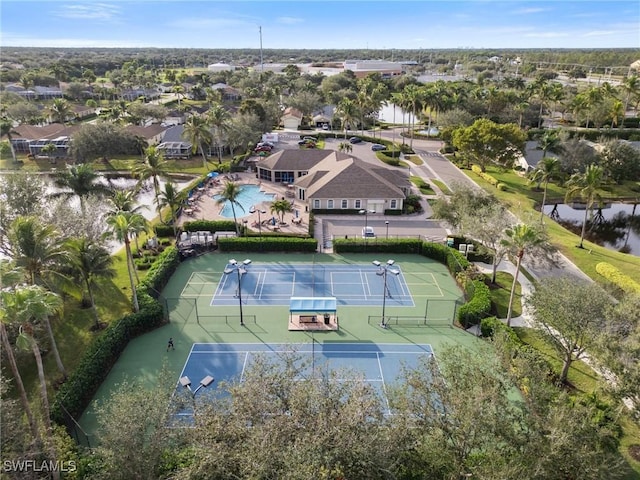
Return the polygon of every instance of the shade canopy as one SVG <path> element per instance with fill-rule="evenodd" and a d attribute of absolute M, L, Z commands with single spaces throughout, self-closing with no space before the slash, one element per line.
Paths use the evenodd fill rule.
<path fill-rule="evenodd" d="M 290 312 L 336 312 L 337 306 L 337 299 L 334 297 L 291 297 L 290 302 Z"/>

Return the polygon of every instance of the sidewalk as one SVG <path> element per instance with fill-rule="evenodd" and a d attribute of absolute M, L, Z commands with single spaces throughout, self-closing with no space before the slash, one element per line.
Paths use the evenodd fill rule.
<path fill-rule="evenodd" d="M 531 313 L 523 303 L 522 310 L 522 315 L 512 318 L 510 323 L 512 327 L 523 327 L 534 328 L 534 320 Z M 532 284 L 527 277 L 521 272 L 518 276 L 518 281 L 521 286 L 521 295 L 523 299 L 528 295 L 533 292 L 534 288 Z M 506 272 L 515 275 L 515 265 L 508 261 L 504 260 L 498 265 L 498 271 Z M 488 274 L 492 273 L 492 265 L 480 262 L 474 262 L 474 265 L 476 265 L 482 273 Z M 480 335 L 479 326 L 478 324 L 467 329 L 468 332 L 478 336 Z M 506 319 L 501 319 L 505 322 L 506 322 Z"/>

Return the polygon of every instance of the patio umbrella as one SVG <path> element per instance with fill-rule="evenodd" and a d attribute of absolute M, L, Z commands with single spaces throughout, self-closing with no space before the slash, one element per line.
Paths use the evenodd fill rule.
<path fill-rule="evenodd" d="M 207 176 L 210 178 L 214 178 L 218 176 L 220 174 L 217 172 L 211 171 L 213 172 L 209 172 Z"/>

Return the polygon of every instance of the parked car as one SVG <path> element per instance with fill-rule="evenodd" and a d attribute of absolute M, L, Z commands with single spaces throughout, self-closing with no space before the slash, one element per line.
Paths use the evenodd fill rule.
<path fill-rule="evenodd" d="M 363 140 L 359 137 L 350 137 L 349 140 L 350 143 L 353 144 L 361 143 L 362 141 Z"/>
<path fill-rule="evenodd" d="M 379 151 L 386 150 L 387 147 L 385 145 L 381 144 L 372 144 L 371 146 L 371 150 L 374 151 Z"/>
<path fill-rule="evenodd" d="M 308 137 L 305 139 L 303 139 L 298 142 L 298 145 L 310 145 L 315 146 L 316 144 L 316 140 Z"/>
<path fill-rule="evenodd" d="M 275 148 L 275 145 L 273 143 L 269 142 L 260 142 L 257 144 L 257 148 L 258 147 L 266 146 L 271 148 L 271 149 Z"/>
<path fill-rule="evenodd" d="M 318 138 L 310 136 L 305 136 L 301 139 L 304 140 L 316 142 L 318 141 Z"/>
<path fill-rule="evenodd" d="M 263 146 L 259 146 L 254 149 L 254 150 L 256 153 L 263 152 L 271 152 L 272 148 L 268 146 L 264 145 Z"/>
<path fill-rule="evenodd" d="M 373 227 L 367 226 L 368 227 L 363 227 L 362 232 L 362 238 L 375 238 L 376 236 Z"/>

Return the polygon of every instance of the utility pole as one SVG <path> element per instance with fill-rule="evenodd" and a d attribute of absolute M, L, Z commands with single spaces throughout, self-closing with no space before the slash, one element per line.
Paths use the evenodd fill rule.
<path fill-rule="evenodd" d="M 263 65 L 263 54 L 262 35 L 262 28 L 263 27 L 259 26 L 260 46 L 260 63 L 261 71 L 262 73 L 264 68 Z"/>

